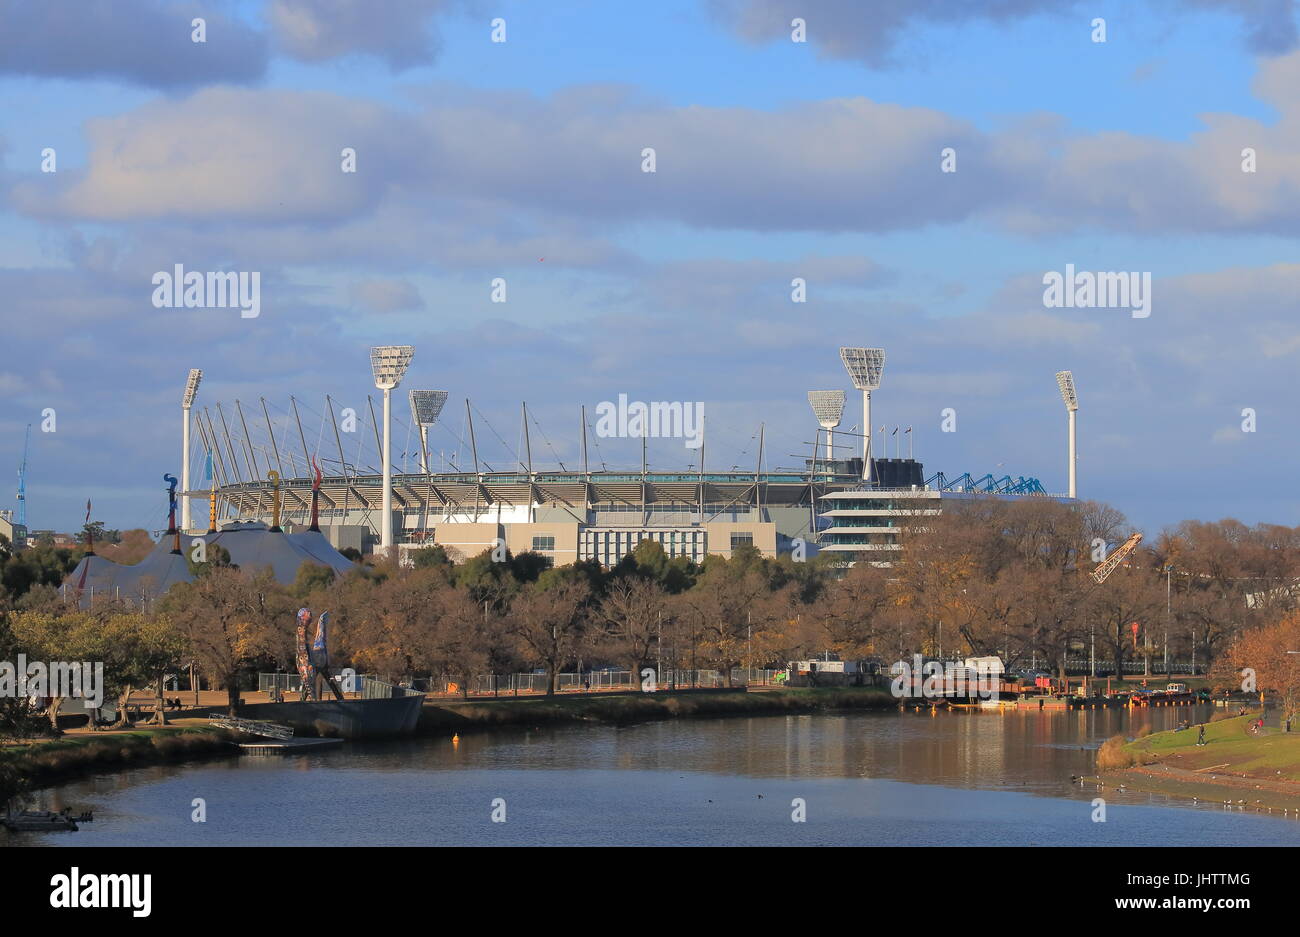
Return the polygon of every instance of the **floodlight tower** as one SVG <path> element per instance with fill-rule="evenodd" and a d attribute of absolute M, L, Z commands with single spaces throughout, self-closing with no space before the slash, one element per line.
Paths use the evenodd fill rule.
<path fill-rule="evenodd" d="M 421 472 L 425 474 L 429 473 L 427 442 L 428 428 L 436 422 L 448 397 L 448 391 L 411 390 L 408 394 L 414 421 L 419 428 L 421 447 Z"/>
<path fill-rule="evenodd" d="M 823 429 L 827 430 L 826 461 L 834 459 L 833 448 L 833 431 L 841 422 L 847 394 L 842 390 L 828 390 L 826 391 L 809 391 L 807 396 L 816 418 Z"/>
<path fill-rule="evenodd" d="M 1070 498 L 1076 498 L 1077 453 L 1076 444 L 1078 400 L 1072 372 L 1067 370 L 1056 373 L 1057 383 L 1068 412 L 1068 494 Z"/>
<path fill-rule="evenodd" d="M 385 556 L 389 556 L 393 545 L 390 428 L 391 404 L 391 391 L 398 386 L 413 356 L 414 348 L 408 345 L 372 346 L 370 358 L 376 388 L 383 391 L 383 450 L 381 454 L 382 474 L 382 485 L 381 550 Z"/>
<path fill-rule="evenodd" d="M 201 369 L 190 369 L 182 398 L 183 420 L 182 445 L 183 450 L 181 463 L 182 473 L 181 487 L 182 493 L 181 509 L 182 515 L 180 530 L 188 531 L 191 524 L 191 508 L 189 495 L 190 485 L 189 468 L 190 458 L 190 413 L 202 376 Z"/>
<path fill-rule="evenodd" d="M 869 348 L 840 347 L 840 355 L 844 365 L 855 387 L 863 392 L 863 427 L 864 431 L 863 454 L 863 480 L 870 482 L 872 477 L 870 453 L 870 444 L 872 428 L 870 407 L 872 391 L 879 388 L 882 376 L 885 353 L 883 348 Z"/>

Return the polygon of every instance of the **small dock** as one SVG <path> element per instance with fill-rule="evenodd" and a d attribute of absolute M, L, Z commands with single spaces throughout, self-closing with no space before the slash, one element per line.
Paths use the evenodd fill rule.
<path fill-rule="evenodd" d="M 252 755 L 273 755 L 290 754 L 340 745 L 345 741 L 340 738 L 322 737 L 320 738 L 301 738 L 277 739 L 254 742 L 242 743 L 238 746 L 243 752 Z"/>

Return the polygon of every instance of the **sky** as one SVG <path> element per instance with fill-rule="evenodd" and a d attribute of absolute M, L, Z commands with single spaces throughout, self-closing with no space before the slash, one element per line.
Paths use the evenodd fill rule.
<path fill-rule="evenodd" d="M 262 398 L 283 464 L 319 452 L 328 473 L 339 461 L 325 399 L 359 414 L 356 430 L 341 437 L 346 462 L 375 466 L 368 348 L 410 343 L 416 354 L 394 401 L 394 452 L 399 465 L 413 463 L 406 389 L 446 389 L 451 400 L 429 439 L 435 467 L 467 463 L 465 398 L 472 402 L 480 460 L 498 470 L 523 462 L 520 401 L 527 401 L 534 468 L 580 465 L 580 407 L 586 405 L 593 467 L 639 468 L 641 440 L 596 437 L 594 409 L 616 399 L 703 403 L 708 469 L 756 468 L 772 471 L 802 465 L 817 432 L 805 392 L 850 387 L 837 353 L 841 345 L 885 348 L 884 382 L 873 396 L 873 423 L 906 429 L 926 473 L 1034 476 L 1051 492 L 1066 490 L 1066 413 L 1053 375 L 1071 369 L 1079 391 L 1079 496 L 1111 503 L 1148 535 L 1187 519 L 1298 524 L 1296 375 L 1300 346 L 1300 14 L 1292 0 L 672 0 L 651 4 L 510 0 L 143 0 L 54 3 L 0 0 L 0 467 L 15 482 L 28 423 L 27 522 L 32 529 L 78 530 L 89 498 L 108 528 L 165 527 L 167 473 L 180 474 L 180 397 L 189 368 L 204 370 L 196 406 L 237 425 L 238 399 L 263 471 L 275 464 Z M 227 304 L 174 309 L 155 304 L 155 275 L 183 270 L 258 274 L 261 304 L 254 318 Z M 1149 315 L 1111 304 L 1048 305 L 1045 275 L 1073 270 L 1150 276 Z M 699 456 L 680 439 L 649 440 L 651 470 L 693 469 Z M 858 429 L 861 397 L 850 391 L 842 429 Z M 190 465 L 201 480 L 204 457 L 196 434 Z"/>

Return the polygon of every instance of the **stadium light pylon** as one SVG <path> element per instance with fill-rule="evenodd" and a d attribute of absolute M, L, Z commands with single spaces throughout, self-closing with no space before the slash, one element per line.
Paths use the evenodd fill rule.
<path fill-rule="evenodd" d="M 871 456 L 871 437 L 872 433 L 871 410 L 871 392 L 879 388 L 883 374 L 885 355 L 884 348 L 840 347 L 840 356 L 854 387 L 863 392 L 863 479 L 869 483 L 872 479 Z"/>
<path fill-rule="evenodd" d="M 448 392 L 429 390 L 410 390 L 408 393 L 413 419 L 419 429 L 421 442 L 421 454 L 420 469 L 423 474 L 429 474 L 427 444 L 428 428 L 435 424 L 448 398 Z"/>
<path fill-rule="evenodd" d="M 1068 496 L 1073 499 L 1077 497 L 1077 424 L 1078 400 L 1072 372 L 1066 369 L 1056 374 L 1057 383 L 1068 413 Z"/>
<path fill-rule="evenodd" d="M 842 390 L 827 390 L 825 391 L 809 391 L 807 396 L 815 416 L 822 428 L 827 430 L 826 455 L 827 462 L 833 459 L 833 431 L 841 422 L 847 394 Z"/>
<path fill-rule="evenodd" d="M 376 389 L 383 391 L 383 428 L 381 461 L 382 465 L 381 550 L 384 556 L 391 558 L 393 542 L 391 447 L 390 438 L 391 406 L 391 391 L 398 386 L 409 365 L 414 353 L 414 346 L 404 345 L 372 346 L 370 357 Z"/>
<path fill-rule="evenodd" d="M 181 469 L 182 473 L 181 486 L 181 530 L 188 531 L 191 525 L 191 508 L 189 495 L 190 485 L 190 413 L 202 376 L 202 369 L 190 369 L 182 399 L 183 422 L 182 431 L 182 456 Z"/>

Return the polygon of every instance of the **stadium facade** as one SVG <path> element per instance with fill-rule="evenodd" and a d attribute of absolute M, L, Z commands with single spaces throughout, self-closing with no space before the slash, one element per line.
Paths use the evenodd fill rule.
<path fill-rule="evenodd" d="M 559 565 L 590 559 L 612 567 L 647 538 L 661 544 L 667 555 L 701 561 L 707 554 L 728 557 L 743 544 L 770 556 L 832 551 L 848 565 L 860 561 L 887 563 L 909 518 L 935 514 L 954 499 L 977 497 L 1072 499 L 1047 492 L 1036 479 L 925 475 L 922 464 L 910 458 L 871 458 L 871 442 L 858 433 L 865 457 L 834 458 L 830 438 L 843 413 L 843 391 L 812 391 L 808 397 L 821 428 L 801 468 L 763 472 L 762 437 L 754 471 L 707 471 L 703 452 L 683 471 L 649 471 L 643 445 L 640 471 L 588 470 L 586 412 L 580 469 L 534 470 L 528 411 L 524 405 L 520 450 L 511 454 L 515 471 L 498 471 L 479 458 L 471 403 L 465 400 L 465 432 L 451 432 L 459 453 L 435 472 L 427 434 L 434 425 L 450 430 L 440 415 L 448 394 L 440 391 L 410 391 L 412 414 L 400 467 L 388 459 L 389 416 L 379 423 L 372 400 L 368 409 L 375 445 L 372 465 L 359 447 L 372 434 L 359 424 L 367 411 L 341 411 L 355 423 L 342 429 L 359 442 L 355 460 L 347 460 L 333 400 L 327 396 L 315 448 L 309 448 L 296 398 L 274 418 L 265 398 L 259 402 L 265 433 L 251 434 L 242 404 L 194 407 L 198 433 L 185 457 L 204 460 L 203 487 L 182 493 L 190 499 L 208 499 L 222 522 L 282 524 L 287 532 L 308 527 L 313 489 L 317 490 L 320 532 L 336 549 L 375 552 L 389 533 L 399 555 L 436 543 L 458 561 L 504 546 L 510 553 L 537 551 Z M 878 387 L 885 354 L 882 349 L 840 349 L 867 408 L 870 390 Z M 850 366 L 860 358 L 873 366 L 861 375 Z M 417 471 L 408 471 L 412 432 Z M 391 529 L 384 521 L 385 501 L 391 506 Z M 392 345 L 405 354 L 408 365 L 413 348 Z M 392 482 L 385 497 L 384 473 L 386 468 Z M 394 376 L 376 384 L 390 391 Z M 825 456 L 819 457 L 823 430 L 826 434 Z"/>
<path fill-rule="evenodd" d="M 484 473 L 400 473 L 393 475 L 394 541 L 399 554 L 433 544 L 441 545 L 457 562 L 503 544 L 511 553 L 540 552 L 558 565 L 589 559 L 613 567 L 643 539 L 659 542 L 667 555 L 701 561 L 709 553 L 727 557 L 743 543 L 771 557 L 801 549 L 806 557 L 827 549 L 851 564 L 858 561 L 885 562 L 898 547 L 898 533 L 911 519 L 939 513 L 947 502 L 981 496 L 1069 499 L 1047 493 L 1034 479 L 961 476 L 951 482 L 940 473 L 923 480 L 919 461 L 874 459 L 876 483 L 863 484 L 859 459 L 810 463 L 805 474 L 787 473 Z M 321 477 L 319 495 L 320 530 L 337 549 L 377 550 L 382 483 L 379 475 Z M 215 489 L 229 519 L 270 523 L 279 497 L 282 523 L 287 532 L 307 526 L 313 480 L 289 477 L 278 482 L 235 482 Z M 901 474 L 915 480 L 901 486 L 892 480 Z"/>

